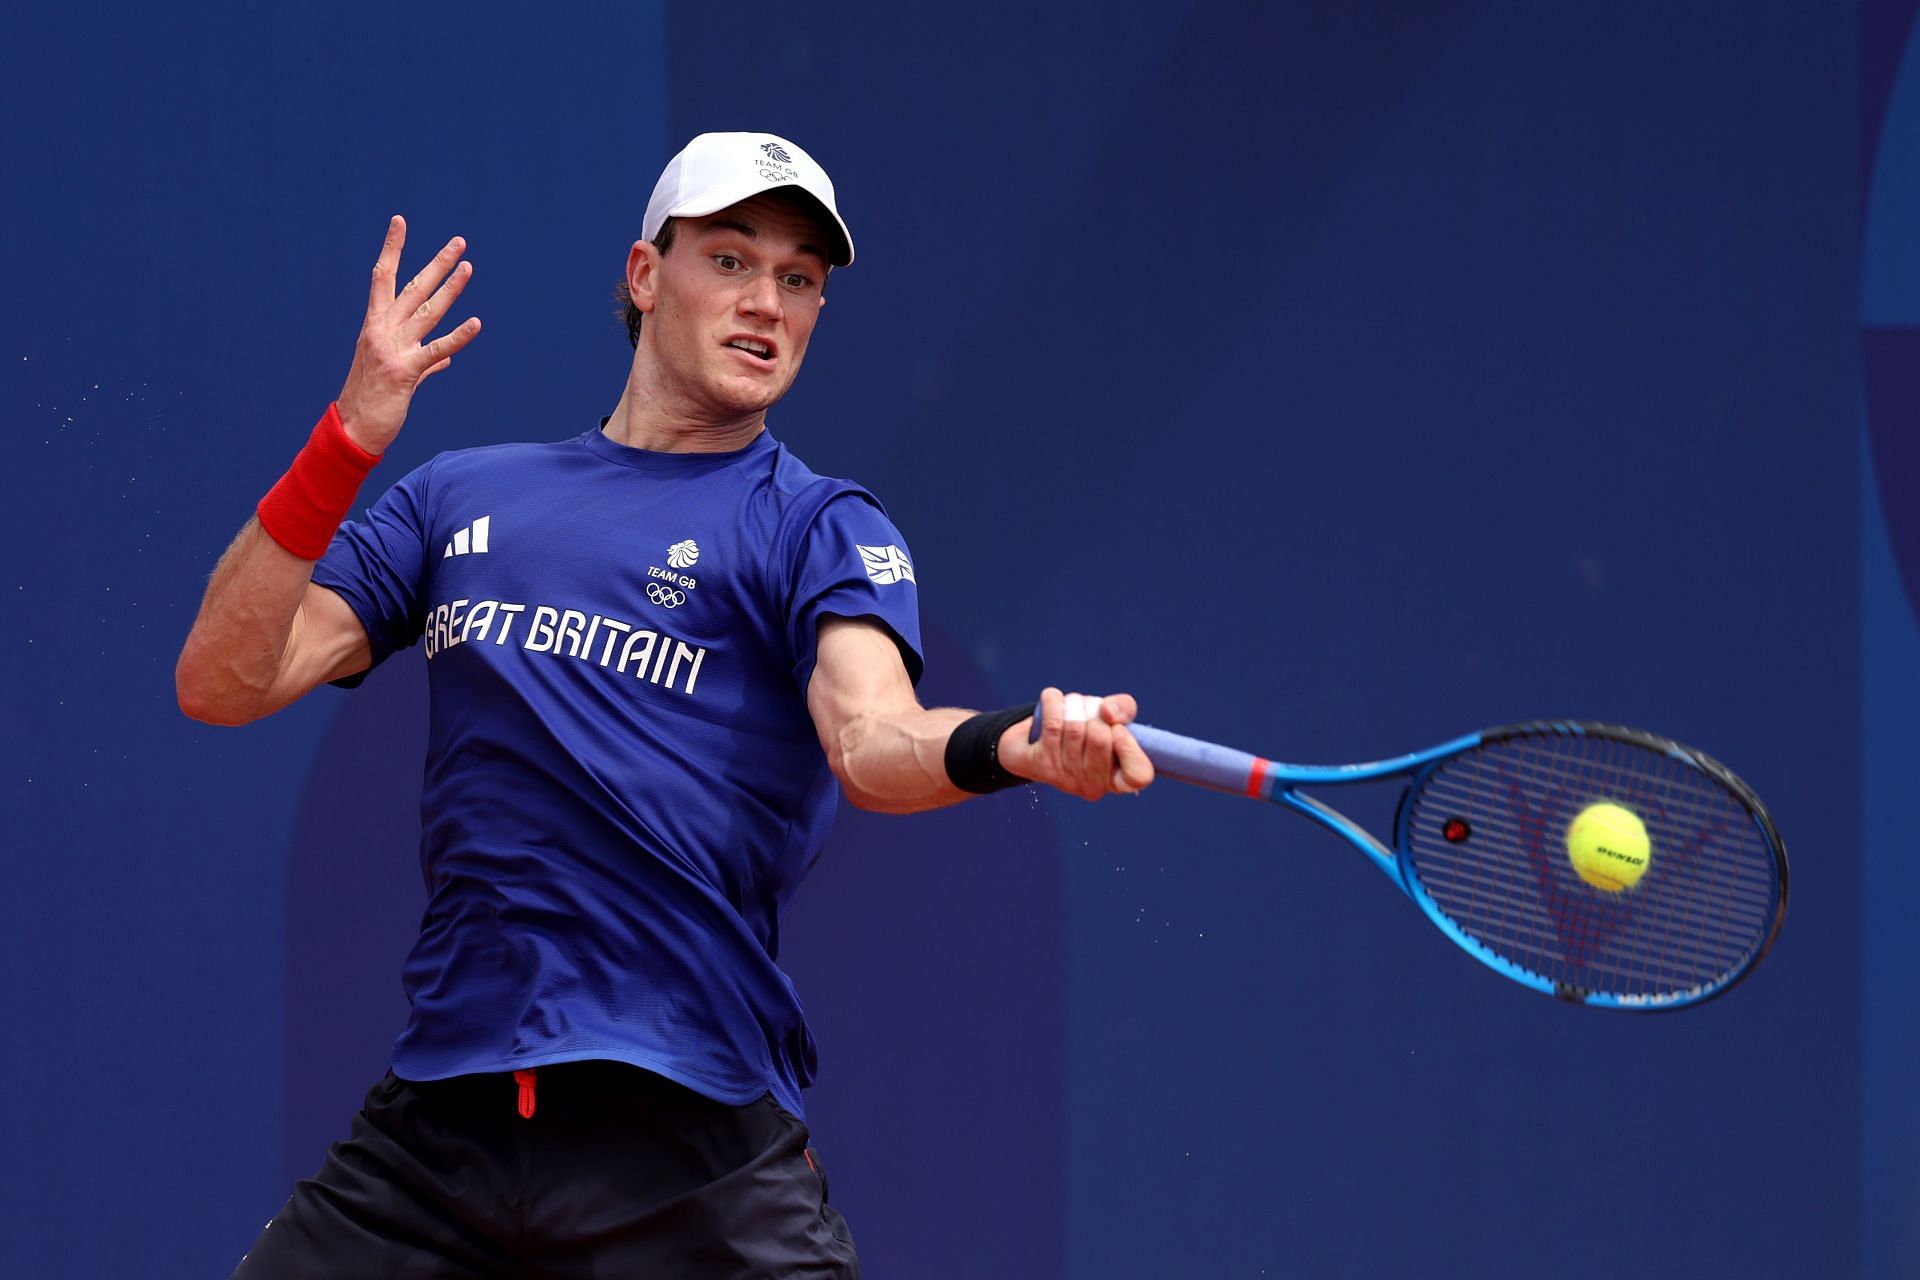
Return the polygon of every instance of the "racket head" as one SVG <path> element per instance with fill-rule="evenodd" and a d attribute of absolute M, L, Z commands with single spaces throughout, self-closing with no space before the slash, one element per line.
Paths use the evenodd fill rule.
<path fill-rule="evenodd" d="M 1470 953 L 1509 978 L 1564 1000 L 1592 1006 L 1638 1010 L 1674 1009 L 1710 1000 L 1749 974 L 1778 937 L 1787 902 L 1788 871 L 1784 843 L 1759 797 L 1727 768 L 1700 752 L 1645 731 L 1583 721 L 1539 721 L 1488 730 L 1474 745 L 1427 763 L 1413 775 L 1395 821 L 1396 870 L 1403 887 L 1434 923 Z M 1643 820 L 1652 848 L 1644 874 L 1631 889 L 1597 889 L 1578 875 L 1568 854 L 1567 830 L 1577 815 L 1597 802 L 1623 805 Z"/>

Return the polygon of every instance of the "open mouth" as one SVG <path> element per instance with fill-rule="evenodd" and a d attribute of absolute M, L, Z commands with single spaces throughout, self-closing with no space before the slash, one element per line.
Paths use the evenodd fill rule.
<path fill-rule="evenodd" d="M 772 349 L 768 344 L 750 339 L 735 339 L 726 344 L 731 348 L 743 351 L 757 358 L 763 362 L 771 362 L 774 358 Z"/>

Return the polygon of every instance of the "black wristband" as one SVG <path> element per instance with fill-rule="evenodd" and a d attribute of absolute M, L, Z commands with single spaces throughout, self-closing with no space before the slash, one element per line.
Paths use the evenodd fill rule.
<path fill-rule="evenodd" d="M 1025 784 L 1029 780 L 1008 772 L 998 760 L 998 740 L 1007 728 L 1034 715 L 1036 704 L 1029 704 L 974 715 L 955 727 L 946 744 L 944 762 L 949 779 L 961 789 L 978 795 Z"/>

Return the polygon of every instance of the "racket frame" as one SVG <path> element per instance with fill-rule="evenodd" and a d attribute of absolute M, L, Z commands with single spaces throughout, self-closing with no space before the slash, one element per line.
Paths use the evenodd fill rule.
<path fill-rule="evenodd" d="M 1516 723 L 1458 737 L 1424 750 L 1366 763 L 1330 766 L 1288 764 L 1145 725 L 1127 726 L 1162 775 L 1202 787 L 1261 800 L 1303 815 L 1358 848 L 1412 900 L 1435 926 L 1465 952 L 1509 979 L 1563 1001 L 1593 1007 L 1647 1012 L 1685 1008 L 1718 996 L 1746 977 L 1767 953 L 1779 935 L 1787 903 L 1788 868 L 1783 841 L 1759 797 L 1725 766 L 1697 751 L 1657 735 L 1617 725 L 1575 720 L 1543 720 Z M 1405 852 L 1411 839 L 1412 803 L 1436 769 L 1465 753 L 1509 737 L 1549 735 L 1591 737 L 1620 741 L 1660 753 L 1707 775 L 1730 792 L 1746 810 L 1775 862 L 1774 896 L 1769 927 L 1749 955 L 1717 980 L 1683 990 L 1641 995 L 1588 990 L 1557 981 L 1508 960 L 1456 924 L 1432 898 Z M 1392 848 L 1339 811 L 1298 789 L 1310 786 L 1337 786 L 1402 778 L 1407 778 L 1394 819 Z"/>

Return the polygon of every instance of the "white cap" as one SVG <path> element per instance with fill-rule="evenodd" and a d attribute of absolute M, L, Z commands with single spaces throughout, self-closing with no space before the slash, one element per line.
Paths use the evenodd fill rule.
<path fill-rule="evenodd" d="M 705 217 L 761 192 L 782 187 L 796 187 L 811 196 L 822 207 L 840 233 L 841 243 L 827 247 L 830 265 L 848 265 L 853 259 L 852 239 L 836 208 L 833 186 L 825 171 L 795 144 L 769 133 L 701 133 L 667 164 L 649 200 L 642 225 L 642 239 L 654 240 L 669 217 Z"/>

